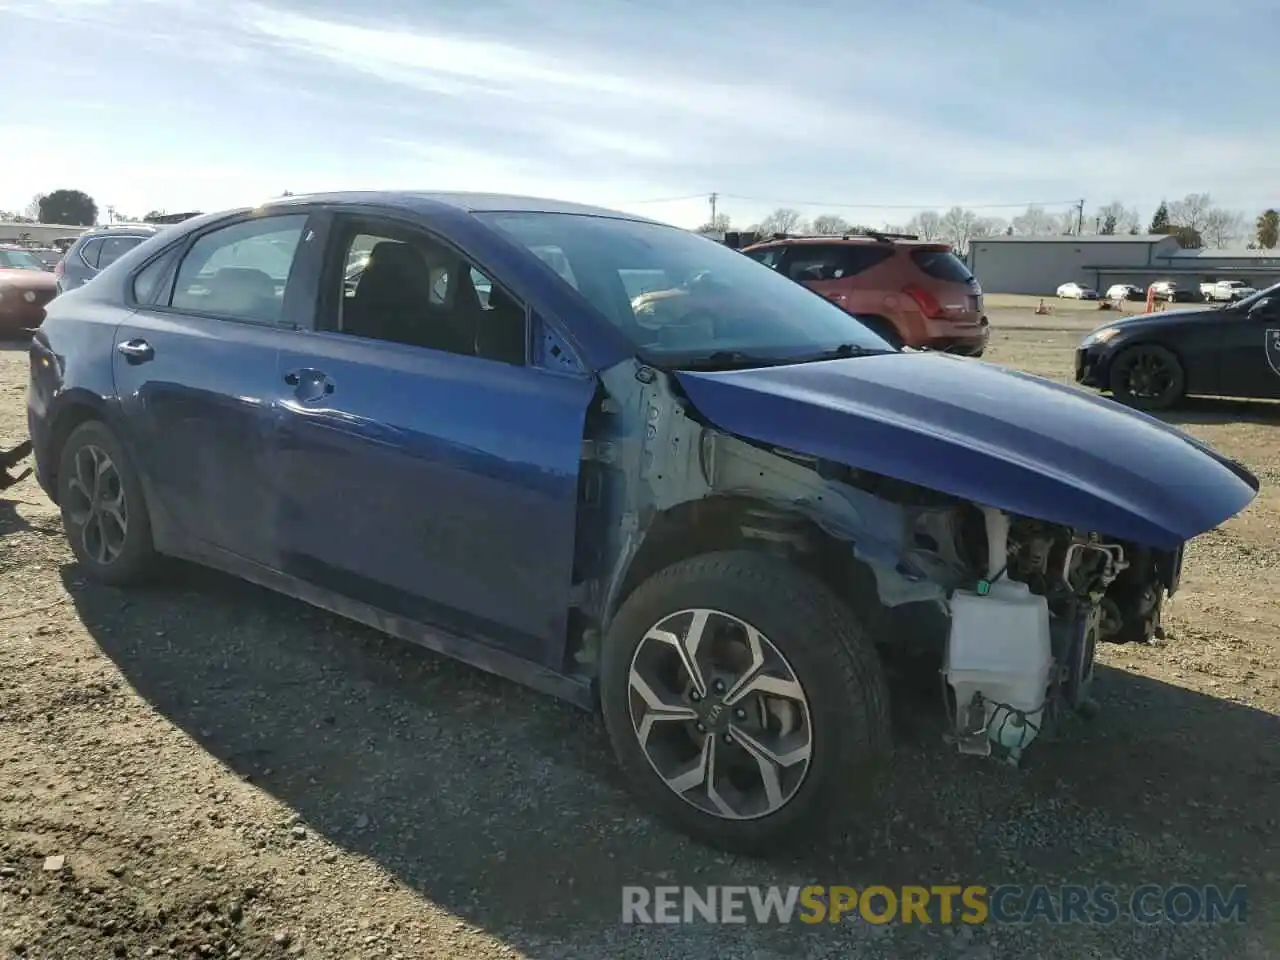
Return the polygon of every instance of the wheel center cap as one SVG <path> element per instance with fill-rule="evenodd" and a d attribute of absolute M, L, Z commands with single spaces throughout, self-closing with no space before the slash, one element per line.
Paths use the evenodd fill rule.
<path fill-rule="evenodd" d="M 731 708 L 722 698 L 708 703 L 702 712 L 702 723 L 709 729 L 717 731 L 727 729 L 731 715 Z"/>

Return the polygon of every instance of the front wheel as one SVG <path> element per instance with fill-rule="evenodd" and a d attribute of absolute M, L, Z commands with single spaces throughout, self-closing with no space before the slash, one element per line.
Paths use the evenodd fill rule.
<path fill-rule="evenodd" d="M 120 586 L 136 583 L 149 574 L 155 557 L 149 516 L 140 481 L 121 444 L 105 423 L 88 420 L 71 433 L 62 450 L 57 477 L 59 501 L 65 532 L 76 559 L 87 575 L 98 582 Z"/>
<path fill-rule="evenodd" d="M 1121 352 L 1112 362 L 1109 375 L 1109 385 L 1114 398 L 1120 402 L 1143 410 L 1152 411 L 1168 409 L 1181 399 L 1185 391 L 1185 373 L 1177 356 L 1167 349 L 1156 344 L 1145 344 L 1131 347 Z"/>
<path fill-rule="evenodd" d="M 735 551 L 702 555 L 668 567 L 640 586 L 622 605 L 607 634 L 601 659 L 600 694 L 606 730 L 630 790 L 644 806 L 684 832 L 718 848 L 759 855 L 831 822 L 832 811 L 851 812 L 879 760 L 890 752 L 887 692 L 879 661 L 858 617 L 810 575 L 783 560 L 758 552 Z"/>

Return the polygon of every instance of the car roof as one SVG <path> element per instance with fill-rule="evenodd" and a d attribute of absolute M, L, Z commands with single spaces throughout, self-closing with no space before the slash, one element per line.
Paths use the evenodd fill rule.
<path fill-rule="evenodd" d="M 139 224 L 121 224 L 101 225 L 89 228 L 77 238 L 77 241 L 92 237 L 116 235 L 149 235 L 158 232 L 159 227 L 149 224 L 143 223 Z"/>
<path fill-rule="evenodd" d="M 918 237 L 889 233 L 879 233 L 874 232 L 865 234 L 852 233 L 848 234 L 791 236 L 777 237 L 759 241 L 743 249 L 750 249 L 793 244 L 797 245 L 834 244 L 869 245 L 880 246 L 886 245 L 935 249 L 951 249 L 951 245 L 944 240 L 923 240 Z"/>
<path fill-rule="evenodd" d="M 321 203 L 394 207 L 422 212 L 436 211 L 441 207 L 449 207 L 464 212 L 533 212 L 587 215 L 655 224 L 660 222 L 632 214 L 606 208 L 551 199 L 519 195 L 455 191 L 398 191 L 353 191 L 300 194 L 274 198 L 260 205 L 263 209 Z"/>

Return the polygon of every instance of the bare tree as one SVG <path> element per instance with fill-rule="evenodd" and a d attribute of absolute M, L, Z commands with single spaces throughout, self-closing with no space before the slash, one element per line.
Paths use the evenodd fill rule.
<path fill-rule="evenodd" d="M 947 241 L 960 253 L 967 252 L 969 241 L 978 225 L 981 219 L 972 211 L 956 206 L 947 211 L 942 217 L 940 222 L 941 238 Z"/>
<path fill-rule="evenodd" d="M 1137 210 L 1126 206 L 1121 202 L 1117 200 L 1099 207 L 1095 214 L 1095 220 L 1105 227 L 1111 227 L 1100 231 L 1105 234 L 1130 234 L 1135 232 L 1140 224 L 1140 220 Z"/>
<path fill-rule="evenodd" d="M 729 214 L 719 213 L 714 219 L 703 224 L 697 228 L 697 232 L 704 233 L 723 233 L 731 230 L 731 220 Z"/>
<path fill-rule="evenodd" d="M 46 195 L 42 193 L 36 193 L 27 206 L 24 212 L 27 218 L 35 222 L 39 221 L 41 206 L 45 199 Z"/>
<path fill-rule="evenodd" d="M 1033 205 L 1028 207 L 1024 213 L 1013 218 L 1012 224 L 1015 234 L 1027 236 L 1060 233 L 1061 220 L 1058 216 L 1048 213 L 1041 207 Z"/>
<path fill-rule="evenodd" d="M 793 233 L 802 220 L 801 214 L 796 210 L 789 208 L 777 208 L 760 222 L 759 229 L 761 233 Z"/>
<path fill-rule="evenodd" d="M 907 224 L 904 232 L 918 236 L 923 240 L 930 241 L 940 239 L 942 235 L 941 216 L 935 211 L 920 211 Z"/>
<path fill-rule="evenodd" d="M 971 231 L 971 239 L 1005 234 L 1011 228 L 1010 224 L 998 217 L 978 218 L 975 222 Z"/>
<path fill-rule="evenodd" d="M 829 214 L 816 216 L 812 222 L 812 232 L 821 235 L 840 235 L 851 231 L 851 225 L 843 218 L 837 215 Z"/>
<path fill-rule="evenodd" d="M 1182 227 L 1187 227 L 1198 233 L 1202 232 L 1206 218 L 1213 208 L 1210 195 L 1206 193 L 1198 194 L 1193 193 L 1186 195 L 1183 199 L 1169 204 L 1169 220 L 1172 225 Z"/>
<path fill-rule="evenodd" d="M 1228 247 L 1243 238 L 1245 231 L 1244 218 L 1241 213 L 1221 208 L 1211 208 L 1205 215 L 1199 231 L 1207 245 L 1221 249 Z"/>

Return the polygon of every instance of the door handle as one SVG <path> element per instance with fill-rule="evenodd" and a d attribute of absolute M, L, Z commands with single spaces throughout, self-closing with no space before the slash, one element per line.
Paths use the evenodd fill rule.
<path fill-rule="evenodd" d="M 118 344 L 117 349 L 119 353 L 125 356 L 130 363 L 141 363 L 146 362 L 154 358 L 154 349 L 147 341 L 135 338 Z"/>

